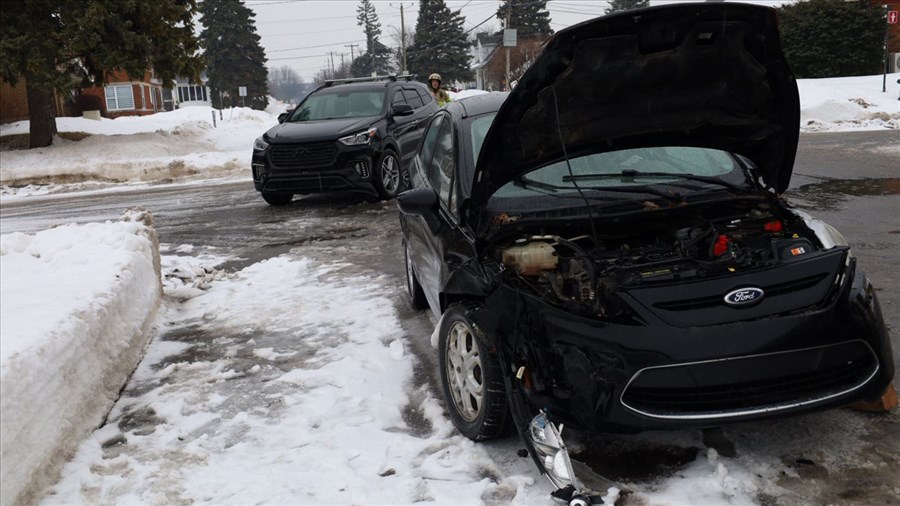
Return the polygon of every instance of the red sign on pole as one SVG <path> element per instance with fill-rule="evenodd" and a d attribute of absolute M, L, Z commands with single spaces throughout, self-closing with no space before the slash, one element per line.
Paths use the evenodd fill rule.
<path fill-rule="evenodd" d="M 894 11 L 888 11 L 887 14 L 887 20 L 888 24 L 897 24 L 898 22 L 898 18 L 900 18 L 900 11 L 892 10 Z"/>

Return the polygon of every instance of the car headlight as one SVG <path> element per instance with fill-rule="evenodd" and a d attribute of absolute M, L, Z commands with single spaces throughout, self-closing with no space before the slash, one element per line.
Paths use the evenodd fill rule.
<path fill-rule="evenodd" d="M 377 132 L 377 128 L 373 127 L 364 131 L 337 139 L 344 144 L 350 146 L 369 144 L 375 136 Z"/>
<path fill-rule="evenodd" d="M 254 142 L 254 150 L 263 150 L 267 149 L 270 145 L 262 138 L 264 137 L 258 137 Z"/>

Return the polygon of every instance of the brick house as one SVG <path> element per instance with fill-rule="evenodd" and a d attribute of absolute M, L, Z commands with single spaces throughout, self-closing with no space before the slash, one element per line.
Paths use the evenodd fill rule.
<path fill-rule="evenodd" d="M 26 84 L 24 79 L 19 80 L 14 87 L 0 78 L 0 123 L 10 123 L 29 119 L 29 110 L 26 89 Z M 59 93 L 55 93 L 54 96 L 57 111 L 64 111 L 63 99 Z"/>
<path fill-rule="evenodd" d="M 80 93 L 85 96 L 96 96 L 100 101 L 100 105 L 103 116 L 113 118 L 122 116 L 149 115 L 163 110 L 163 82 L 156 77 L 152 71 L 145 72 L 141 79 L 133 79 L 123 71 L 112 71 L 107 76 L 107 85 L 100 87 L 85 88 Z"/>

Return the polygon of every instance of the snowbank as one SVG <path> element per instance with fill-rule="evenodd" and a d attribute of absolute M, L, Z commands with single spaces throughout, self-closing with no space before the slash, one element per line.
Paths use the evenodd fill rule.
<path fill-rule="evenodd" d="M 131 211 L 119 222 L 64 226 L 32 234 L 14 233 L 0 236 L 0 415 L 0 457 L 4 463 L 0 471 L 0 504 L 27 504 L 58 475 L 61 466 L 87 435 L 101 422 L 142 355 L 161 296 L 159 252 L 150 214 Z"/>
<path fill-rule="evenodd" d="M 111 182 L 162 181 L 170 179 L 220 177 L 247 173 L 254 139 L 277 123 L 278 108 L 273 106 L 273 113 L 240 108 L 220 112 L 208 107 L 189 107 L 147 116 L 95 120 L 73 117 L 57 118 L 59 132 L 83 132 L 91 135 L 79 141 L 56 138 L 51 146 L 37 149 L 4 151 L 0 165 L 0 184 L 18 186 L 46 182 L 76 183 L 89 180 Z M 25 134 L 28 130 L 28 120 L 0 126 L 0 135 Z"/>
<path fill-rule="evenodd" d="M 869 76 L 797 80 L 801 102 L 801 130 L 806 132 L 895 129 L 900 129 L 900 100 L 898 100 L 898 80 L 900 73 L 887 74 L 887 91 L 882 93 L 883 75 Z"/>

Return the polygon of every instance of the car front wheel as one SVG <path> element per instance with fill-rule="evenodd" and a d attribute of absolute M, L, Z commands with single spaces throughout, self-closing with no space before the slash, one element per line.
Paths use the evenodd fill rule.
<path fill-rule="evenodd" d="M 475 441 L 489 440 L 507 435 L 509 431 L 510 418 L 503 379 L 497 356 L 480 333 L 476 331 L 469 316 L 475 306 L 457 303 L 451 305 L 442 316 L 439 339 L 439 357 L 442 388 L 452 422 L 463 435 Z"/>
<path fill-rule="evenodd" d="M 269 204 L 273 206 L 283 206 L 288 204 L 292 201 L 293 197 L 293 193 L 284 193 L 278 192 L 262 191 L 262 198 Z"/>
<path fill-rule="evenodd" d="M 404 179 L 403 172 L 400 165 L 399 159 L 395 152 L 391 150 L 385 150 L 378 161 L 375 173 L 375 180 L 376 188 L 381 198 L 386 200 L 394 198 L 399 192 Z"/>

